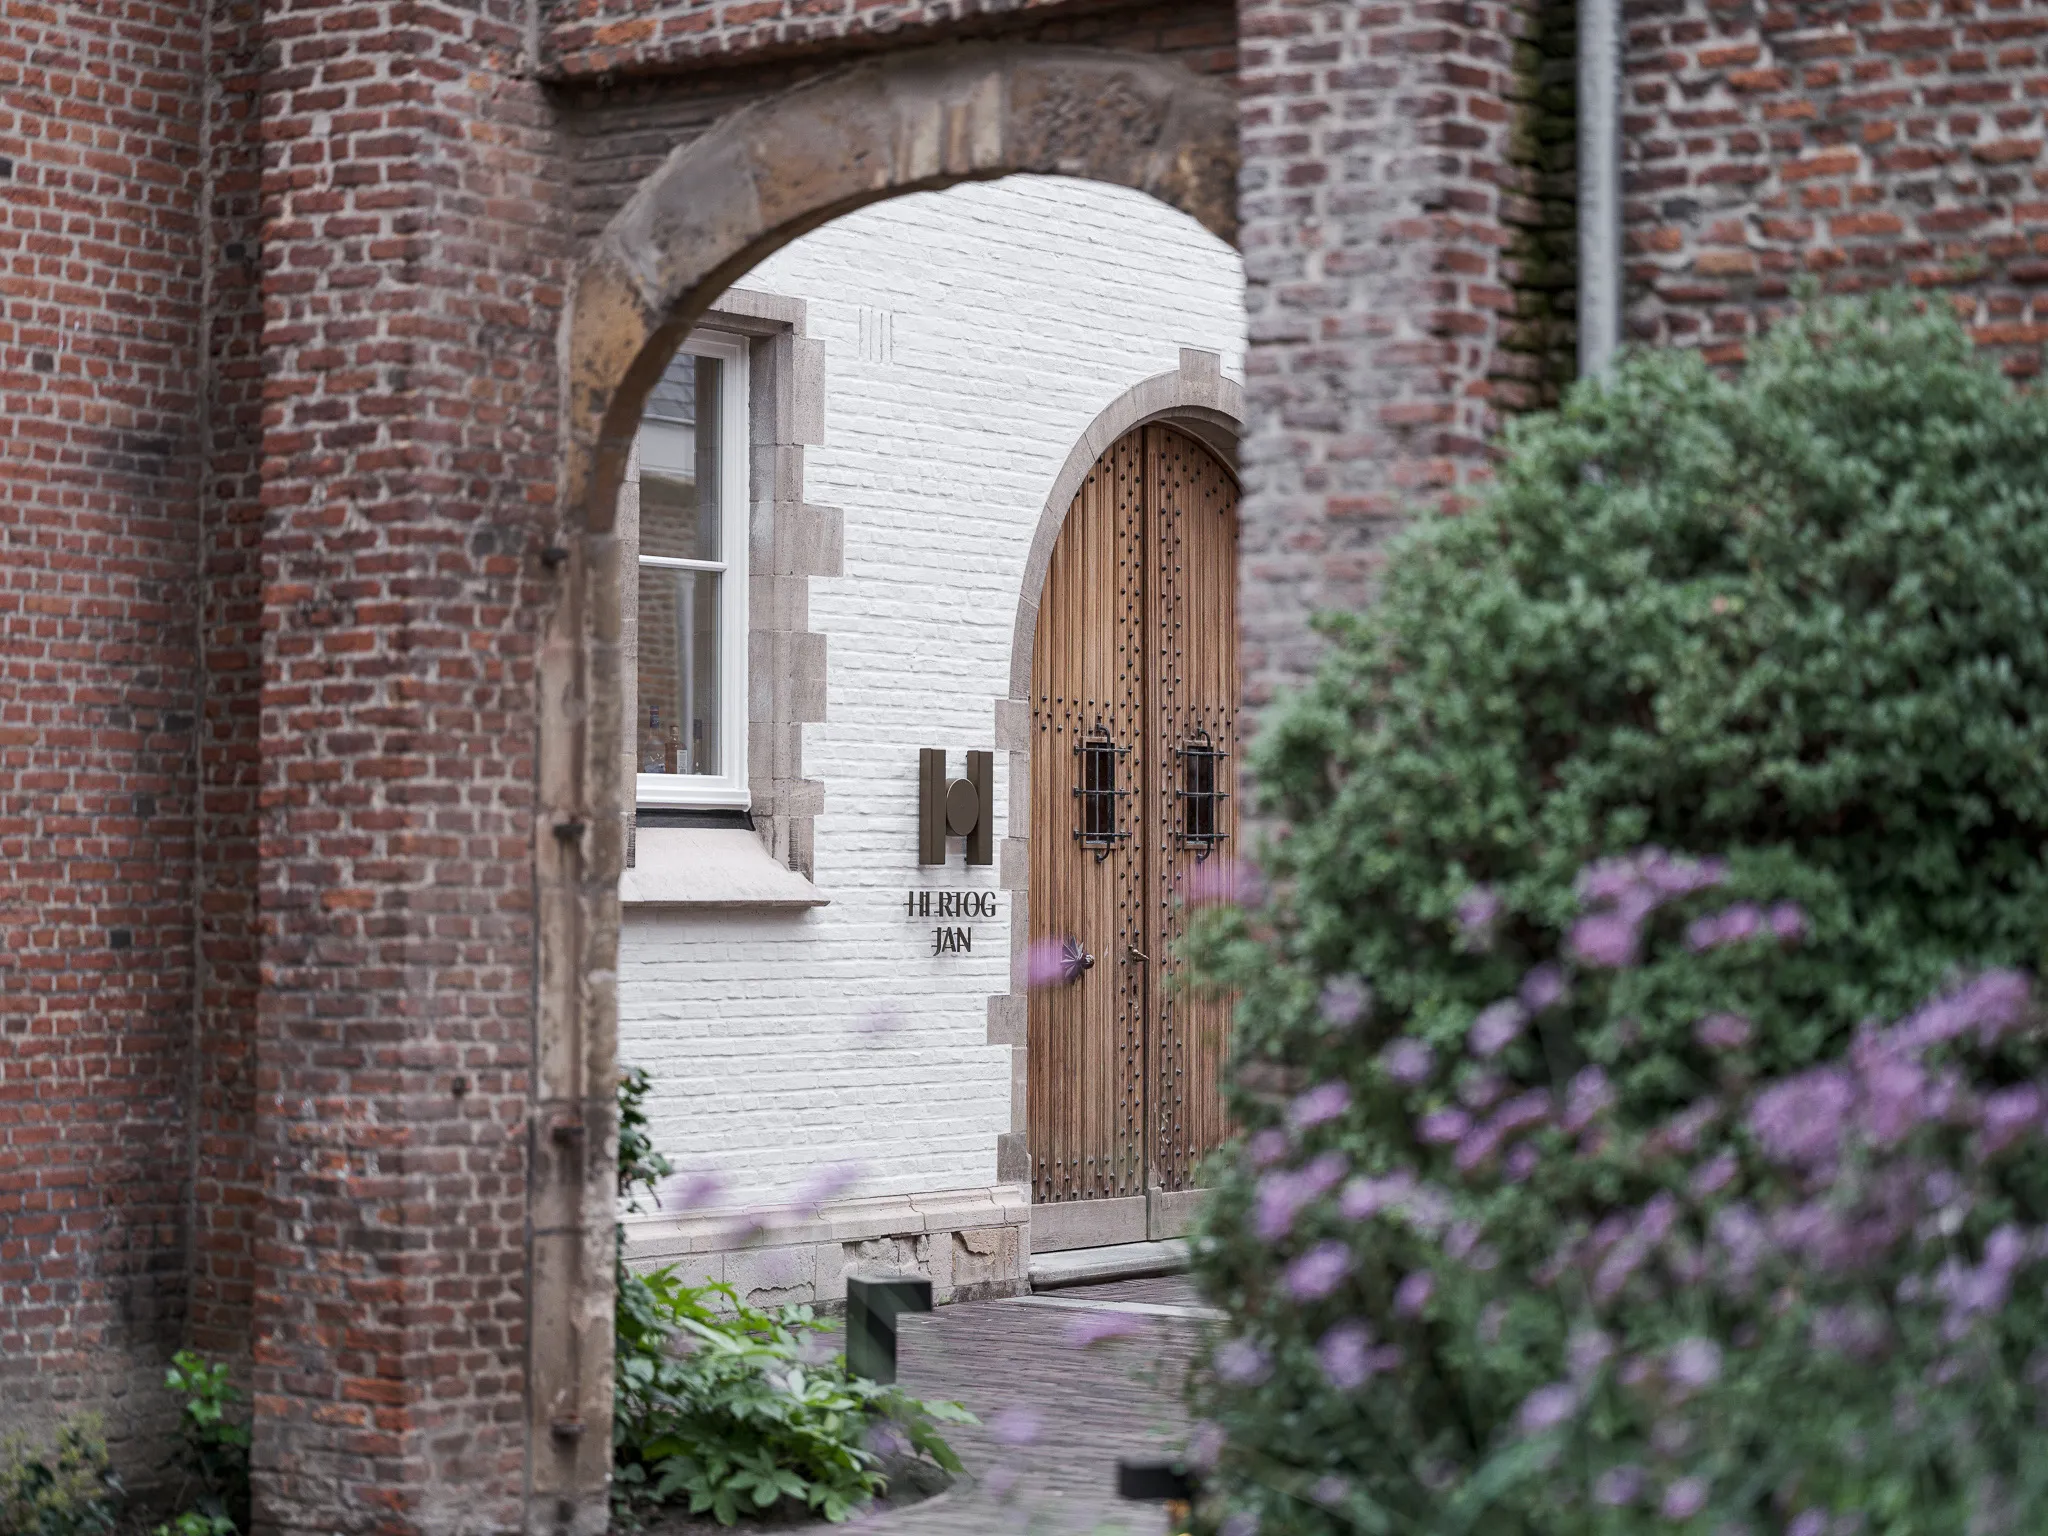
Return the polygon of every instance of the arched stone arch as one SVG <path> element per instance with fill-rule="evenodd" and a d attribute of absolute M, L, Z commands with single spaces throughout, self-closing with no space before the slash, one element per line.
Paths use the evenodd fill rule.
<path fill-rule="evenodd" d="M 1029 938 L 1029 902 L 1032 723 L 1031 685 L 1040 601 L 1054 550 L 1076 496 L 1098 459 L 1125 434 L 1149 423 L 1168 422 L 1199 438 L 1235 475 L 1245 412 L 1243 387 L 1222 375 L 1217 354 L 1182 348 L 1177 369 L 1142 380 L 1104 408 L 1078 440 L 1054 480 L 1038 520 L 1020 588 L 1007 697 L 995 701 L 997 749 L 1008 753 L 1009 796 L 999 871 L 1001 885 L 1011 893 L 1011 938 L 1013 955 L 1021 956 Z M 1013 1123 L 998 1141 L 997 1161 L 1000 1178 L 1029 1182 L 1023 1086 L 1028 1065 L 1027 993 L 1013 979 L 1012 990 L 989 998 L 989 1041 L 1013 1050 Z"/>
<path fill-rule="evenodd" d="M 541 643 L 534 852 L 539 923 L 535 1096 L 530 1255 L 529 1493 L 546 1507 L 566 1496 L 601 1523 L 609 1438 L 563 1428 L 609 1422 L 611 1367 L 612 1162 L 617 1018 L 618 878 L 623 864 L 627 797 L 622 741 L 621 550 L 613 525 L 617 495 L 645 398 L 687 332 L 732 282 L 782 245 L 838 215 L 892 196 L 1018 173 L 1062 175 L 1123 185 L 1154 196 L 1236 243 L 1237 105 L 1230 85 L 1157 57 L 1090 49 L 994 43 L 949 45 L 876 57 L 738 110 L 671 154 L 610 221 L 582 266 L 564 319 L 562 537 L 546 557 L 564 578 Z"/>

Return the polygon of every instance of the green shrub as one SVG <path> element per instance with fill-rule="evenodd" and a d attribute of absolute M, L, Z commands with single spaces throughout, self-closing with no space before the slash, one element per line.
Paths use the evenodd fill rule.
<path fill-rule="evenodd" d="M 915 1479 L 928 1470 L 956 1473 L 961 1466 L 936 1424 L 975 1422 L 957 1403 L 928 1403 L 848 1373 L 843 1356 L 823 1341 L 828 1328 L 806 1307 L 785 1307 L 772 1314 L 747 1306 L 728 1285 L 685 1286 L 670 1267 L 638 1275 L 624 1265 L 621 1227 L 615 1316 L 614 1505 L 627 1522 L 644 1506 L 678 1501 L 727 1525 L 790 1502 L 838 1523 L 888 1488 L 893 1476 Z M 629 1211 L 672 1170 L 647 1135 L 643 1102 L 650 1083 L 643 1069 L 629 1069 L 621 1076 L 619 1189 Z"/>
<path fill-rule="evenodd" d="M 935 1423 L 973 1421 L 957 1404 L 922 1402 L 895 1388 L 848 1374 L 842 1357 L 821 1341 L 824 1327 L 807 1307 L 786 1307 L 771 1315 L 744 1305 L 729 1286 L 685 1287 L 667 1269 L 625 1279 L 620 1295 L 614 1435 L 616 1483 L 627 1503 L 687 1501 L 693 1513 L 711 1512 L 723 1524 L 792 1500 L 836 1523 L 885 1490 L 893 1470 L 904 1476 L 919 1458 L 946 1472 L 958 1472 L 959 1463 Z"/>
<path fill-rule="evenodd" d="M 39 1449 L 22 1434 L 0 1438 L 0 1536 L 105 1536 L 116 1527 L 124 1492 L 111 1466 L 98 1417 L 89 1415 L 60 1423 L 52 1447 Z"/>
<path fill-rule="evenodd" d="M 1197 942 L 1203 975 L 1240 991 L 1232 1110 L 1250 1139 L 1217 1169 L 1197 1275 L 1236 1325 L 1194 1390 L 1222 1431 L 1221 1507 L 1262 1514 L 1266 1530 L 1502 1533 L 1720 1529 L 1722 1495 L 1692 1523 L 1618 1505 L 1591 1517 L 1530 1468 L 1556 1447 L 1508 1456 L 1529 1392 L 1567 1379 L 1573 1308 L 1546 1289 L 1582 1282 L 1559 1249 L 1690 1177 L 1662 1134 L 1743 1168 L 1728 1197 L 1766 1201 L 1745 1095 L 1847 1061 L 1861 1020 L 1897 1017 L 1976 966 L 2039 967 L 2048 920 L 2048 403 L 2010 390 L 1949 318 L 1891 299 L 1817 311 L 1772 333 L 1740 380 L 1717 379 L 1691 354 L 1643 355 L 1512 433 L 1497 487 L 1476 511 L 1421 527 L 1395 552 L 1374 614 L 1333 624 L 1334 652 L 1312 689 L 1283 709 L 1255 754 L 1256 780 L 1287 834 L 1269 854 L 1270 898 L 1209 920 Z M 1775 1336 L 1727 1367 L 1758 1425 L 1773 1411 L 1835 1425 L 1845 1457 L 1891 1392 L 1875 1372 L 1846 1378 Z M 1960 1532 L 1956 1469 L 1923 1446 L 1925 1477 L 1827 1495 L 1875 1532 Z M 1621 1356 L 1652 1361 L 1678 1337 L 1680 1291 L 1702 1338 L 1746 1339 L 1735 1303 L 1677 1287 L 1603 1322 Z M 2030 1154 L 1944 1235 L 1959 1273 L 1977 1273 L 1999 1223 L 2038 1226 L 2048 1212 L 2048 1179 Z M 1993 1350 L 1942 1433 L 2012 1424 L 2027 1362 Z M 1602 890 L 1653 886 L 1681 864 L 1659 854 L 1579 886 L 1586 865 L 1651 844 L 1723 858 L 1710 880 L 1671 880 L 1650 912 L 1620 912 Z M 1587 1152 L 1561 1125 L 1571 1083 L 1601 1073 L 1605 1151 Z M 1986 1095 L 2037 1075 L 2041 1051 L 2030 1035 L 1961 1083 Z M 1534 1092 L 1518 1164 L 1470 1137 Z M 1421 1224 L 1374 1193 L 1404 1170 L 1438 1190 Z M 1763 1489 L 1759 1532 L 1814 1508 L 1812 1490 Z M 1372 1365 L 1363 1389 L 1338 1387 L 1325 1367 L 1333 1351 Z M 1707 1250 L 1695 1200 L 1667 1238 Z M 1939 1366 L 1939 1326 L 1893 1365 Z M 1739 1061 L 1716 1043 L 1715 1015 L 1741 1019 Z M 1432 1294 L 1395 1303 L 1402 1279 L 1427 1272 Z"/>

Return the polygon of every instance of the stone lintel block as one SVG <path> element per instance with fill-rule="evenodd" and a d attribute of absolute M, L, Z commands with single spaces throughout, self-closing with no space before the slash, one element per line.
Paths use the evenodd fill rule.
<path fill-rule="evenodd" d="M 1019 1047 L 1026 1045 L 1028 1024 L 1028 999 L 1019 993 L 990 996 L 987 1003 L 987 1043 L 991 1045 Z"/>
<path fill-rule="evenodd" d="M 1030 868 L 1029 843 L 1025 838 L 1013 836 L 1001 840 L 998 853 L 999 887 L 1011 891 L 1022 891 L 1028 889 Z"/>
<path fill-rule="evenodd" d="M 1007 698 L 994 701 L 994 746 L 997 751 L 1028 753 L 1033 745 L 1032 713 L 1030 701 L 1024 698 Z"/>
<path fill-rule="evenodd" d="M 1007 813 L 1007 836 L 1024 839 L 1031 835 L 1033 826 L 1031 814 L 1032 789 L 1031 760 L 1029 751 L 1013 751 L 1009 755 L 1006 791 Z"/>
<path fill-rule="evenodd" d="M 1202 349 L 1184 347 L 1179 350 L 1178 371 L 1190 380 L 1221 381 L 1221 357 L 1217 352 Z"/>
<path fill-rule="evenodd" d="M 827 698 L 826 673 L 827 650 L 826 638 L 822 633 L 778 634 L 771 639 L 774 653 L 774 679 L 777 690 L 776 719 L 797 723 L 825 721 Z"/>
<path fill-rule="evenodd" d="M 826 801 L 826 790 L 822 780 L 798 780 L 788 782 L 778 787 L 778 797 L 784 811 L 793 818 L 815 817 L 823 813 Z"/>
<path fill-rule="evenodd" d="M 804 300 L 788 296 L 734 287 L 725 290 L 706 317 L 705 323 L 751 334 L 769 334 L 786 329 L 801 333 L 806 327 L 807 306 Z"/>
<path fill-rule="evenodd" d="M 996 1164 L 998 1180 L 1024 1182 L 1031 1178 L 1031 1163 L 1027 1135 L 1019 1130 L 998 1135 Z"/>
<path fill-rule="evenodd" d="M 819 446 L 825 444 L 826 352 L 823 342 L 796 336 L 791 342 L 787 412 L 787 439 L 797 444 Z"/>
<path fill-rule="evenodd" d="M 843 574 L 843 511 L 838 508 L 812 505 L 794 500 L 777 502 L 775 566 L 779 574 L 802 577 L 837 577 Z"/>

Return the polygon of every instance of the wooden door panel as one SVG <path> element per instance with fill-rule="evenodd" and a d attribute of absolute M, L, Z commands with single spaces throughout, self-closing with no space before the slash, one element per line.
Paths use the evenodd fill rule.
<path fill-rule="evenodd" d="M 1034 651 L 1030 937 L 1034 944 L 1076 938 L 1095 958 L 1095 966 L 1070 986 L 1038 987 L 1029 1004 L 1027 1115 L 1035 1200 L 1065 1200 L 1139 1194 L 1144 1190 L 1146 974 L 1125 955 L 1143 947 L 1147 857 L 1135 823 L 1145 758 L 1143 664 L 1145 499 L 1142 443 L 1134 436 L 1121 440 L 1100 460 L 1074 501 L 1048 569 Z M 1092 740 L 1106 742 L 1115 793 L 1110 809 L 1122 833 L 1092 846 L 1076 834 L 1082 827 L 1082 753 Z"/>
<path fill-rule="evenodd" d="M 1192 437 L 1169 427 L 1147 427 L 1124 436 L 1099 460 L 1072 505 L 1047 571 L 1034 654 L 1029 938 L 1035 945 L 1077 939 L 1096 961 L 1074 984 L 1034 989 L 1029 1005 L 1027 1119 L 1034 1201 L 1116 1197 L 1191 1186 L 1199 1159 L 1224 1137 L 1219 1081 L 1229 1003 L 1193 996 L 1173 983 L 1171 953 L 1182 937 L 1184 903 L 1202 860 L 1226 856 L 1235 832 L 1237 487 L 1223 466 Z M 1076 791 L 1114 781 L 1113 809 Z M 1205 771 L 1191 778 L 1190 757 L 1199 751 Z"/>
<path fill-rule="evenodd" d="M 1150 953 L 1155 957 L 1148 1095 L 1151 1107 L 1150 1176 L 1154 1188 L 1191 1188 L 1199 1161 L 1224 1138 L 1220 1078 L 1230 1011 L 1229 1000 L 1196 995 L 1181 985 L 1172 956 L 1183 936 L 1189 884 L 1205 859 L 1231 857 L 1236 828 L 1237 670 L 1236 577 L 1237 487 L 1221 463 L 1191 436 L 1168 426 L 1146 428 L 1147 501 L 1151 516 L 1149 718 L 1146 736 L 1152 750 L 1147 799 L 1153 875 Z"/>

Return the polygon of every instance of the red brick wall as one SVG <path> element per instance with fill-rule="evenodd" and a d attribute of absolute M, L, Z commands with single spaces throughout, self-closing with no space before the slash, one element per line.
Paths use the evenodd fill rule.
<path fill-rule="evenodd" d="M 1307 672 L 1318 647 L 1306 620 L 1315 609 L 1364 605 L 1388 536 L 1415 506 L 1454 501 L 1486 474 L 1497 390 L 1514 371 L 1501 356 L 1519 301 L 1502 256 L 1514 237 L 1505 203 L 1529 186 L 1509 142 L 1523 94 L 1514 44 L 1535 31 L 1528 6 L 1497 3 L 1300 4 L 1292 0 L 1240 0 L 1244 246 L 1250 331 L 1241 614 L 1247 694 L 1255 705 Z"/>
<path fill-rule="evenodd" d="M 424 0 L 401 8 L 303 0 L 265 15 L 261 189 L 263 315 L 261 817 L 258 1146 L 268 1185 L 257 1223 L 254 1365 L 259 1527 L 277 1531 L 512 1530 L 523 1524 L 527 1113 L 534 1034 L 534 635 L 550 589 L 536 550 L 557 513 L 556 338 L 567 273 L 551 120 L 526 72 L 523 0 Z"/>
<path fill-rule="evenodd" d="M 246 1362 L 254 1275 L 254 1224 L 263 1179 L 255 1142 L 255 1011 L 259 981 L 257 917 L 259 702 L 262 677 L 261 436 L 263 402 L 258 65 L 260 30 L 251 7 L 219 4 L 209 14 L 211 90 L 204 101 L 204 217 L 207 224 L 207 468 L 199 551 L 203 672 L 198 726 L 197 999 L 192 1076 L 193 1153 L 187 1342 L 210 1356 Z"/>
<path fill-rule="evenodd" d="M 1121 15 L 1115 23 L 1130 45 L 1168 54 L 1208 55 L 1207 69 L 1228 69 L 1229 40 L 1218 43 L 1205 0 L 1029 0 L 557 0 L 547 9 L 542 32 L 542 58 L 550 79 L 567 80 L 679 72 L 735 62 L 747 68 L 801 54 L 845 56 L 850 52 L 996 34 L 1019 36 L 1035 26 L 1078 28 L 1066 41 L 1088 41 L 1105 16 Z M 1140 28 L 1148 41 L 1135 40 Z"/>
<path fill-rule="evenodd" d="M 0 223 L 5 225 L 6 281 L 0 292 L 0 968 L 0 1417 L 47 1431 L 56 1415 L 82 1406 L 108 1409 L 112 1438 L 132 1470 L 154 1470 L 146 1438 L 171 1406 L 157 1386 L 182 1324 L 186 1066 L 192 1023 L 195 654 L 202 270 L 197 143 L 202 46 L 195 5 L 149 0 L 58 6 L 11 1 L 0 9 Z"/>
<path fill-rule="evenodd" d="M 1817 0 L 1781 7 L 1691 0 L 1645 0 L 1629 7 L 1625 152 L 1629 337 L 1638 342 L 1702 346 L 1716 361 L 1739 362 L 1749 339 L 1806 276 L 1831 293 L 1907 283 L 1953 302 L 2016 376 L 2038 373 L 2048 328 L 2048 188 L 2042 160 L 2044 102 L 2048 102 L 2048 10 L 2032 0 Z"/>

